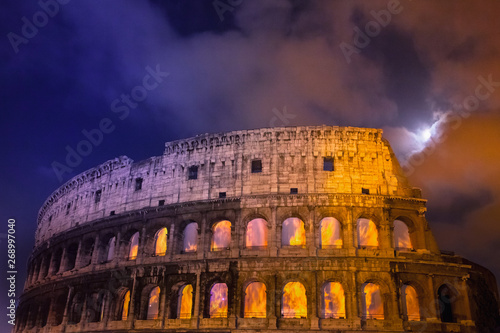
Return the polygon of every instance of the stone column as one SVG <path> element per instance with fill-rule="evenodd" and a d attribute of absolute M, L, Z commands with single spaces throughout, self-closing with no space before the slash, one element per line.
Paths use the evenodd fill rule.
<path fill-rule="evenodd" d="M 278 227 L 277 207 L 275 206 L 271 208 L 271 234 L 272 238 L 270 246 L 270 256 L 272 257 L 276 257 L 281 246 L 281 226 Z"/>
<path fill-rule="evenodd" d="M 464 322 L 471 322 L 472 319 L 471 312 L 470 304 L 469 295 L 467 284 L 466 282 L 470 275 L 466 275 L 461 278 L 460 286 L 461 292 L 463 299 L 462 303 L 463 305 L 463 315 L 465 318 Z"/>
<path fill-rule="evenodd" d="M 139 240 L 138 251 L 136 260 L 136 264 L 141 264 L 144 260 L 146 256 L 151 256 L 151 253 L 148 253 L 147 248 L 147 243 L 146 226 L 144 225 L 141 230 Z"/>
<path fill-rule="evenodd" d="M 61 324 L 64 328 L 66 326 L 68 322 L 68 318 L 71 305 L 71 300 L 73 296 L 74 291 L 74 287 L 69 287 L 68 294 L 66 302 L 64 309 L 63 319 Z"/>
<path fill-rule="evenodd" d="M 93 270 L 94 268 L 96 263 L 99 264 L 101 264 L 97 261 L 99 261 L 99 246 L 100 238 L 98 233 L 94 241 L 94 247 L 90 264 L 92 267 Z"/>
<path fill-rule="evenodd" d="M 313 330 L 319 330 L 319 326 L 318 305 L 320 300 L 318 297 L 318 289 L 317 291 L 318 280 L 317 271 L 315 271 L 314 274 L 314 280 L 312 284 L 311 283 L 311 288 L 308 299 L 308 304 L 310 304 L 311 305 L 307 307 L 311 310 L 310 312 L 310 316 L 308 313 L 308 317 L 310 318 L 310 328 Z"/>
<path fill-rule="evenodd" d="M 83 242 L 81 237 L 78 243 L 78 247 L 77 252 L 75 259 L 75 264 L 73 269 L 77 269 L 81 267 L 82 254 L 82 250 L 83 246 L 82 247 Z"/>
<path fill-rule="evenodd" d="M 200 286 L 201 278 L 201 268 L 198 266 L 196 270 L 196 283 L 194 309 L 193 318 L 192 325 L 191 323 L 192 328 L 199 328 L 200 308 L 200 302 L 201 284 Z"/>
<path fill-rule="evenodd" d="M 129 329 L 133 329 L 134 325 L 134 321 L 137 317 L 135 313 L 136 294 L 137 288 L 137 270 L 134 270 L 132 273 L 133 282 L 132 287 L 130 294 L 129 313 L 127 319 L 128 323 L 128 327 Z M 139 302 L 140 304 L 140 300 L 139 298 Z"/>
<path fill-rule="evenodd" d="M 346 216 L 346 220 L 343 224 L 343 240 L 344 248 L 348 250 L 351 254 L 355 255 L 355 250 L 357 247 L 357 238 L 356 221 L 353 220 L 353 207 L 347 208 L 348 210 Z"/>
<path fill-rule="evenodd" d="M 422 308 L 427 312 L 423 315 L 427 321 L 435 322 L 440 321 L 439 312 L 439 305 L 437 301 L 435 292 L 433 279 L 434 275 L 428 273 L 427 278 L 428 282 L 428 286 L 430 298 L 427 304 L 422 304 L 425 306 L 421 306 L 421 310 Z"/>
<path fill-rule="evenodd" d="M 209 238 L 210 232 L 207 232 L 207 216 L 206 212 L 202 212 L 202 217 L 201 226 L 199 225 L 200 230 L 199 228 L 198 242 L 197 255 L 197 259 L 203 259 L 205 254 L 205 253 L 210 251 L 210 239 L 206 240 Z"/>
<path fill-rule="evenodd" d="M 175 254 L 175 250 L 177 246 L 177 245 L 175 242 L 175 225 L 173 222 L 170 226 L 169 230 L 168 228 L 169 236 L 168 234 L 169 238 L 167 245 L 167 251 L 166 258 L 169 258 L 170 260 L 171 261 L 174 254 Z"/>
<path fill-rule="evenodd" d="M 317 248 L 316 243 L 317 241 L 315 225 L 314 221 L 316 206 L 311 206 L 313 207 L 309 207 L 309 215 L 308 219 L 309 229 L 306 235 L 306 244 L 308 249 L 309 255 L 310 256 L 316 256 L 317 252 Z"/>

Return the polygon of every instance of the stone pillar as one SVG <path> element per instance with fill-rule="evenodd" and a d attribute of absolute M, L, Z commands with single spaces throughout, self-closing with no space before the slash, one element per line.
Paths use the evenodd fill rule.
<path fill-rule="evenodd" d="M 361 316 L 361 312 L 358 306 L 359 302 L 359 296 L 362 295 L 358 289 L 361 287 L 357 285 L 355 271 L 351 271 L 351 277 L 350 288 L 346 288 L 345 292 L 346 298 L 346 317 L 351 320 L 357 320 Z"/>
<path fill-rule="evenodd" d="M 158 318 L 161 319 L 162 324 L 161 325 L 162 329 L 165 325 L 165 320 L 166 314 L 165 316 L 166 310 L 166 296 L 168 293 L 169 295 L 171 291 L 167 292 L 166 287 L 165 289 L 163 285 L 162 288 L 160 290 L 159 309 L 159 311 Z"/>
<path fill-rule="evenodd" d="M 462 305 L 463 303 L 463 315 L 465 318 L 464 322 L 471 322 L 472 320 L 470 304 L 469 295 L 467 284 L 466 282 L 470 275 L 466 275 L 461 278 L 460 286 L 461 292 L 461 294 L 463 298 Z"/>
<path fill-rule="evenodd" d="M 122 232 L 118 231 L 115 237 L 116 237 L 115 242 L 115 247 L 114 254 L 113 258 L 111 262 L 116 263 L 117 266 L 120 261 L 121 261 L 124 254 L 122 253 L 123 251 L 123 247 L 121 243 L 121 233 Z M 124 253 L 127 255 L 128 257 L 128 253 Z"/>
<path fill-rule="evenodd" d="M 137 285 L 137 269 L 132 272 L 133 283 L 132 284 L 132 289 L 130 293 L 129 313 L 127 319 L 128 323 L 128 327 L 129 329 L 133 329 L 134 325 L 134 321 L 137 316 L 136 317 L 135 310 L 136 297 Z M 140 303 L 140 298 L 139 301 Z"/>
<path fill-rule="evenodd" d="M 170 226 L 170 227 L 168 230 L 169 234 L 167 246 L 167 251 L 166 258 L 169 258 L 171 262 L 173 256 L 175 253 L 175 251 L 177 244 L 175 244 L 175 225 L 173 222 Z"/>
<path fill-rule="evenodd" d="M 77 252 L 75 259 L 75 264 L 73 269 L 77 269 L 81 267 L 82 253 L 83 249 L 82 251 L 83 245 L 82 247 L 83 242 L 81 237 L 78 243 L 78 247 Z"/>
<path fill-rule="evenodd" d="M 348 207 L 348 211 L 346 215 L 346 219 L 343 224 L 343 244 L 344 248 L 348 250 L 351 254 L 355 254 L 355 250 L 357 247 L 357 237 L 356 222 L 353 217 L 353 207 L 349 208 Z"/>
<path fill-rule="evenodd" d="M 71 305 L 71 301 L 73 296 L 74 291 L 74 287 L 70 287 L 68 291 L 68 294 L 64 310 L 63 318 L 62 323 L 61 325 L 64 327 L 66 326 L 68 322 L 68 318 Z"/>
<path fill-rule="evenodd" d="M 197 266 L 196 273 L 196 283 L 194 309 L 192 325 L 192 328 L 199 328 L 200 308 L 200 299 L 201 287 L 200 283 L 201 279 L 201 268 Z"/>
<path fill-rule="evenodd" d="M 146 256 L 151 256 L 151 253 L 148 253 L 147 248 L 147 243 L 146 226 L 144 225 L 141 230 L 139 240 L 138 251 L 136 261 L 137 264 L 141 264 Z M 154 254 L 154 250 L 153 248 L 153 252 Z"/>
<path fill-rule="evenodd" d="M 202 212 L 202 217 L 201 226 L 198 227 L 202 229 L 199 229 L 198 242 L 197 255 L 197 259 L 203 259 L 205 254 L 205 253 L 210 251 L 210 239 L 206 239 L 210 237 L 210 232 L 207 232 L 207 216 L 206 212 Z"/>
<path fill-rule="evenodd" d="M 314 222 L 315 212 L 316 207 L 315 206 L 311 206 L 310 208 L 309 206 L 309 212 L 308 223 L 309 227 L 307 232 L 306 235 L 306 244 L 308 249 L 309 255 L 310 256 L 316 256 L 317 249 L 316 242 L 317 242 L 316 231 Z"/>
<path fill-rule="evenodd" d="M 280 243 L 279 242 L 281 237 L 280 236 L 282 235 L 278 235 L 277 220 L 277 208 L 278 207 L 275 206 L 271 207 L 271 232 L 270 230 L 271 236 L 271 241 L 269 245 L 270 247 L 270 256 L 272 257 L 276 257 L 278 252 L 278 248 L 280 247 Z M 278 229 L 281 230 L 281 228 Z"/>
<path fill-rule="evenodd" d="M 308 296 L 306 292 L 306 294 L 308 299 L 308 308 L 311 310 L 307 317 L 311 318 L 310 319 L 310 328 L 313 330 L 319 330 L 319 322 L 318 309 L 318 305 L 320 301 L 320 298 L 318 298 L 318 289 L 317 291 L 318 280 L 317 271 L 315 271 L 313 284 L 312 282 L 311 287 L 311 289 Z"/>
<path fill-rule="evenodd" d="M 240 253 L 240 239 L 239 234 L 240 234 L 239 230 L 241 230 L 242 223 L 241 210 L 237 210 L 235 216 L 235 220 L 232 224 L 231 231 L 231 241 L 230 245 L 231 257 L 234 258 L 238 258 Z M 245 232 L 242 233 L 245 234 Z"/>
<path fill-rule="evenodd" d="M 101 264 L 97 261 L 99 261 L 99 246 L 100 238 L 98 233 L 94 241 L 94 246 L 91 259 L 90 261 L 90 265 L 92 268 L 92 270 L 94 270 L 95 264 Z"/>
<path fill-rule="evenodd" d="M 428 273 L 427 277 L 428 283 L 428 287 L 430 298 L 427 303 L 420 307 L 423 308 L 426 313 L 423 314 L 423 315 L 427 321 L 436 322 L 440 321 L 439 312 L 439 304 L 438 304 L 435 292 L 433 279 L 434 275 Z"/>

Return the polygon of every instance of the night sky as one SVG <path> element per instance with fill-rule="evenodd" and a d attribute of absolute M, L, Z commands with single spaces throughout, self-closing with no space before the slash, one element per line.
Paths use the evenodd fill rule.
<path fill-rule="evenodd" d="M 500 22 L 500 1 L 458 1 L 392 0 L 388 1 L 280 0 L 110 0 L 106 1 L 62 0 L 56 7 L 54 0 L 30 1 L 3 1 L 0 5 L 0 47 L 1 219 L 0 240 L 2 253 L 6 253 L 7 218 L 14 218 L 16 222 L 18 297 L 23 289 L 27 259 L 33 247 L 37 213 L 46 198 L 71 177 L 117 156 L 126 155 L 136 161 L 163 153 L 164 142 L 203 133 L 276 126 L 332 125 L 382 128 L 414 186 L 422 188 L 423 196 L 429 200 L 427 217 L 441 249 L 452 251 L 487 267 L 500 278 Z M 90 149 L 80 143 L 100 125 L 108 131 Z M 80 159 L 66 160 L 68 152 L 79 148 L 87 154 Z M 0 307 L 5 309 L 7 288 L 6 281 L 2 277 Z M 0 268 L 6 272 L 6 255 L 2 255 Z M 1 328 L 11 329 L 2 313 Z"/>

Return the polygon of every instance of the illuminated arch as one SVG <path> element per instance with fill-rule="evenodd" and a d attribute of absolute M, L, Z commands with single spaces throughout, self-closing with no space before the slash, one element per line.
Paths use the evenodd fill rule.
<path fill-rule="evenodd" d="M 131 299 L 131 295 L 130 290 L 127 290 L 122 298 L 121 303 L 120 319 L 123 321 L 125 321 L 128 319 L 130 304 Z"/>
<path fill-rule="evenodd" d="M 416 289 L 412 285 L 404 284 L 401 289 L 401 292 L 403 300 L 404 308 L 404 312 L 407 317 L 409 321 L 416 321 L 420 320 L 420 310 L 418 296 Z"/>
<path fill-rule="evenodd" d="M 193 288 L 191 284 L 187 284 L 182 287 L 179 291 L 178 304 L 178 312 L 177 317 L 181 319 L 190 319 L 192 315 L 192 306 L 193 292 Z"/>
<path fill-rule="evenodd" d="M 195 222 L 190 222 L 185 228 L 183 234 L 183 252 L 196 252 L 197 250 L 198 236 L 198 224 Z"/>
<path fill-rule="evenodd" d="M 148 299 L 148 303 L 146 319 L 150 320 L 153 319 L 158 319 L 159 313 L 159 306 L 160 288 L 157 286 L 150 291 Z"/>
<path fill-rule="evenodd" d="M 266 287 L 264 283 L 260 282 L 252 282 L 245 288 L 244 309 L 244 318 L 266 318 Z"/>
<path fill-rule="evenodd" d="M 166 227 L 163 227 L 156 232 L 155 237 L 155 255 L 158 256 L 163 256 L 166 254 L 167 248 L 167 243 L 168 231 Z"/>
<path fill-rule="evenodd" d="M 213 233 L 212 238 L 211 247 L 211 251 L 216 251 L 225 249 L 230 246 L 231 238 L 231 222 L 227 220 L 223 220 L 214 224 L 212 228 Z"/>
<path fill-rule="evenodd" d="M 345 297 L 344 290 L 341 283 L 337 282 L 328 282 L 323 285 L 322 291 L 321 302 L 321 312 L 322 318 L 346 318 L 345 303 Z"/>
<path fill-rule="evenodd" d="M 394 228 L 393 233 L 394 237 L 393 238 L 393 245 L 395 249 L 405 250 L 414 248 L 413 247 L 411 241 L 409 232 L 408 227 L 405 222 L 404 222 L 400 220 L 395 220 L 393 223 Z"/>
<path fill-rule="evenodd" d="M 282 246 L 305 246 L 306 242 L 304 222 L 300 218 L 291 217 L 293 218 L 288 218 L 283 222 L 282 229 Z"/>
<path fill-rule="evenodd" d="M 215 283 L 211 289 L 210 294 L 210 318 L 226 318 L 228 311 L 228 289 L 226 283 Z"/>
<path fill-rule="evenodd" d="M 137 258 L 139 241 L 139 232 L 135 232 L 131 237 L 130 239 L 130 243 L 128 257 L 129 260 L 134 260 Z"/>
<path fill-rule="evenodd" d="M 357 222 L 357 227 L 358 247 L 379 247 L 378 236 L 378 231 L 376 226 L 374 222 L 368 219 L 364 218 L 360 218 Z"/>
<path fill-rule="evenodd" d="M 261 218 L 257 218 L 250 221 L 247 226 L 246 233 L 246 247 L 267 247 L 268 229 L 266 220 Z"/>
<path fill-rule="evenodd" d="M 320 225 L 320 246 L 322 249 L 329 248 L 341 248 L 343 244 L 341 232 L 341 228 L 340 224 L 338 220 L 332 217 L 326 217 L 321 220 Z"/>
<path fill-rule="evenodd" d="M 362 287 L 362 314 L 364 319 L 384 319 L 384 308 L 382 298 L 382 296 L 379 285 L 374 283 L 365 283 Z"/>
<path fill-rule="evenodd" d="M 307 318 L 307 303 L 306 292 L 305 288 L 302 283 L 298 282 L 290 282 L 285 285 L 283 290 L 282 305 L 282 314 L 283 318 Z"/>

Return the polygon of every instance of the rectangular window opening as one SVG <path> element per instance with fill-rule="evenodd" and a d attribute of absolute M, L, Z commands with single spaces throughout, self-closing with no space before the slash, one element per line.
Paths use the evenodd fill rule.
<path fill-rule="evenodd" d="M 262 172 L 262 162 L 259 158 L 259 160 L 252 160 L 251 165 L 251 172 L 254 173 L 258 173 Z"/>
<path fill-rule="evenodd" d="M 197 179 L 198 175 L 198 166 L 190 166 L 188 170 L 188 178 L 189 180 L 193 180 Z"/>
<path fill-rule="evenodd" d="M 115 211 L 114 210 L 110 212 L 110 216 L 114 216 L 115 215 Z"/>
<path fill-rule="evenodd" d="M 135 183 L 135 191 L 141 190 L 142 188 L 143 179 L 141 178 L 136 178 Z"/>
<path fill-rule="evenodd" d="M 363 188 L 362 189 L 362 194 L 366 194 L 369 195 L 370 193 L 369 194 L 369 189 Z"/>
<path fill-rule="evenodd" d="M 158 206 L 159 205 L 160 206 L 164 206 L 165 202 L 165 200 L 159 200 Z"/>
<path fill-rule="evenodd" d="M 290 194 L 298 194 L 298 188 L 290 188 Z"/>
<path fill-rule="evenodd" d="M 101 196 L 102 192 L 103 191 L 99 190 L 95 192 L 95 203 L 99 203 L 101 199 Z"/>
<path fill-rule="evenodd" d="M 333 157 L 324 157 L 323 160 L 324 163 L 323 168 L 324 171 L 334 171 Z"/>
<path fill-rule="evenodd" d="M 219 192 L 219 198 L 226 198 L 226 192 Z"/>

